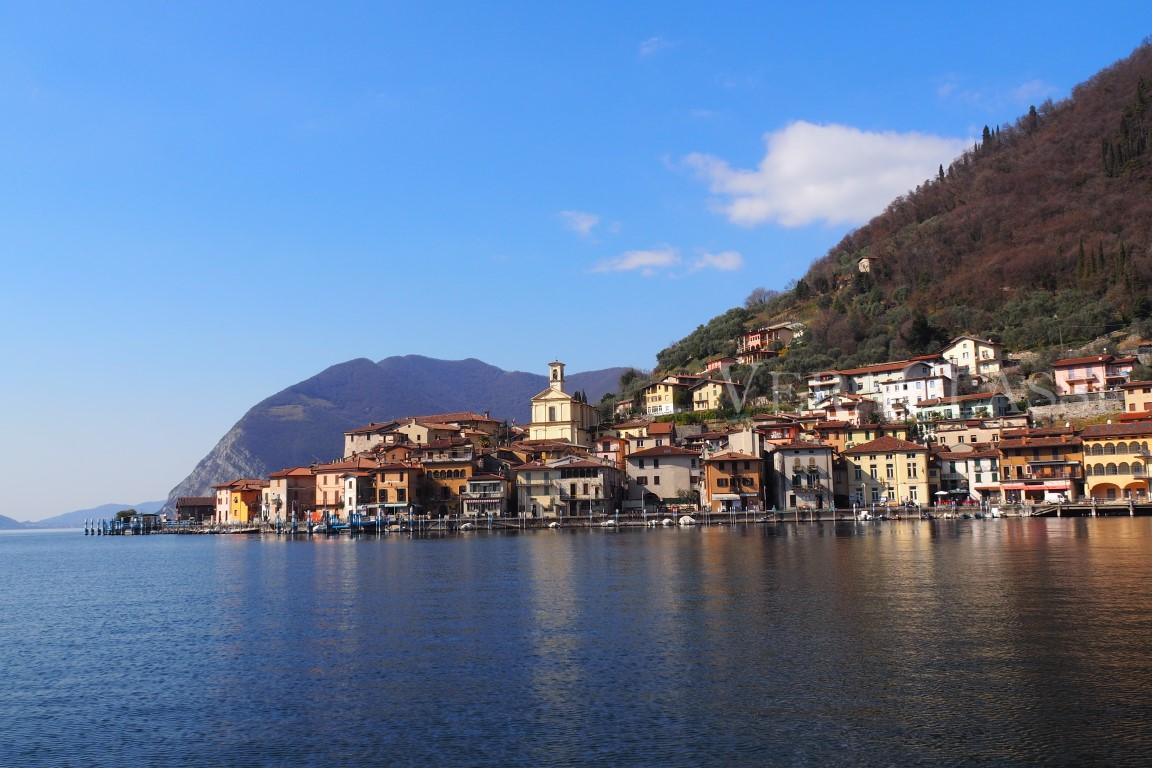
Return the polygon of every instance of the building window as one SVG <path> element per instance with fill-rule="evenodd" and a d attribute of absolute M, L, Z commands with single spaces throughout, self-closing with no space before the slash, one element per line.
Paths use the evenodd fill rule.
<path fill-rule="evenodd" d="M 656 485 L 660 485 L 660 476 L 658 475 L 653 477 L 653 484 Z"/>
<path fill-rule="evenodd" d="M 660 464 L 659 459 L 654 459 L 652 465 L 654 469 L 659 468 Z"/>

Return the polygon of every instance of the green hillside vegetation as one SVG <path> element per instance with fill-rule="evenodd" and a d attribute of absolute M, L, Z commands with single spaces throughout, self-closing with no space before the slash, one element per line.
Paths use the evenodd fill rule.
<path fill-rule="evenodd" d="M 951 338 L 966 332 L 1000 338 L 1009 350 L 1061 350 L 1118 330 L 1152 337 L 1152 45 L 1147 41 L 1130 56 L 1075 88 L 1069 99 L 1032 108 L 1012 124 L 985 129 L 979 143 L 915 189 L 893 201 L 883 213 L 845 237 L 781 295 L 757 289 L 743 305 L 713 319 L 657 355 L 658 370 L 696 369 L 708 356 L 733 352 L 739 330 L 765 323 L 797 320 L 805 323 L 808 332 L 765 370 L 801 372 L 874 363 L 937 350 Z M 859 259 L 869 258 L 871 271 L 860 272 Z"/>

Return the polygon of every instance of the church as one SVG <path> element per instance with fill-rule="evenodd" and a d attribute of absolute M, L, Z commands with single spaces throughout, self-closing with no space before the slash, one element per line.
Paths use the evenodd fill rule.
<path fill-rule="evenodd" d="M 531 398 L 532 419 L 528 427 L 528 439 L 533 440 L 551 440 L 566 441 L 590 448 L 593 443 L 593 432 L 599 423 L 599 411 L 581 398 L 564 392 L 564 362 L 554 361 L 549 364 L 549 387 Z"/>

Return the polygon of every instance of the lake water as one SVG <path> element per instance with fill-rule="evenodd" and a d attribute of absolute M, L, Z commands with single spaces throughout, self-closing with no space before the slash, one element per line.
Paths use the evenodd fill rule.
<path fill-rule="evenodd" d="M 324 765 L 515 766 L 1150 765 L 1152 757 L 1152 518 L 901 522 L 695 529 L 467 534 L 441 539 L 386 538 L 294 540 L 211 536 L 90 537 L 58 532 L 0 534 L 0 765 Z"/>

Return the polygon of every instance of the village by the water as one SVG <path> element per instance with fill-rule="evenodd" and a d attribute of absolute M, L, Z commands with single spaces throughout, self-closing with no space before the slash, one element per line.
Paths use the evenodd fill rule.
<path fill-rule="evenodd" d="M 414 415 L 345 430 L 343 455 L 323 463 L 283 468 L 264 477 L 235 478 L 214 486 L 215 495 L 177 498 L 174 515 L 138 515 L 128 510 L 112 520 L 90 520 L 84 530 L 93 534 L 166 531 L 321 533 L 594 526 L 718 524 L 722 523 L 1053 515 L 1139 514 L 1149 512 L 1149 441 L 1152 436 L 1152 380 L 1132 380 L 1143 347 L 1126 354 L 1091 354 L 1054 360 L 1047 382 L 1054 390 L 1031 400 L 1003 385 L 1014 364 L 997 341 L 972 335 L 958 336 L 938 353 L 850 369 L 818 371 L 801 378 L 800 407 L 787 411 L 774 398 L 745 398 L 745 386 L 728 372 L 754 369 L 804 337 L 803 324 L 787 322 L 749 329 L 736 340 L 737 355 L 710 358 L 697 373 L 659 374 L 607 412 L 567 386 L 563 361 L 547 364 L 548 387 L 531 398 L 531 422 L 520 426 L 479 411 Z"/>

